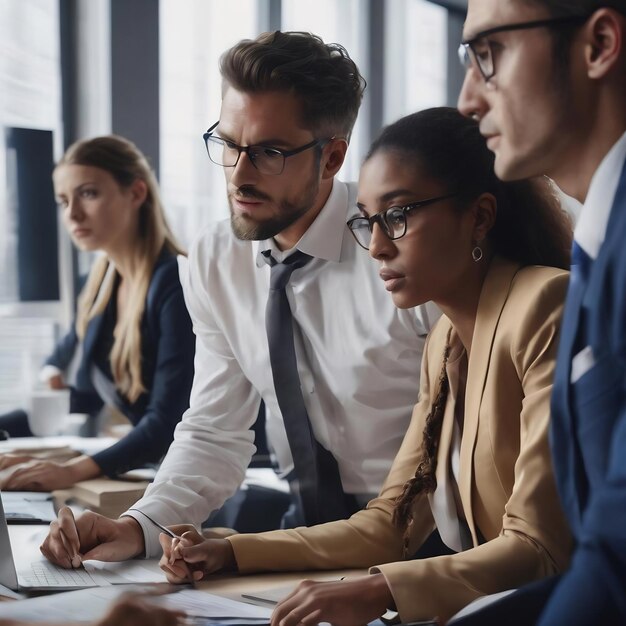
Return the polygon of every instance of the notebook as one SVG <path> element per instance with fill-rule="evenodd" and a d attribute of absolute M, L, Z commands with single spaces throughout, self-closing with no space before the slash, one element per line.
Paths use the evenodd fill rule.
<path fill-rule="evenodd" d="M 149 483 L 144 481 L 132 482 L 120 480 L 114 480 L 107 478 L 97 478 L 79 482 L 67 489 L 53 492 L 53 496 L 57 496 L 66 501 L 72 499 L 89 509 L 114 520 L 142 497 Z"/>
<path fill-rule="evenodd" d="M 43 557 L 32 559 L 27 559 L 23 562 L 16 562 L 13 556 L 8 529 L 1 498 L 0 499 L 0 583 L 10 589 L 30 591 L 41 590 L 70 590 L 91 587 L 107 586 L 111 584 L 103 577 L 95 573 L 90 574 L 82 568 L 69 570 L 56 566 L 49 562 Z"/>

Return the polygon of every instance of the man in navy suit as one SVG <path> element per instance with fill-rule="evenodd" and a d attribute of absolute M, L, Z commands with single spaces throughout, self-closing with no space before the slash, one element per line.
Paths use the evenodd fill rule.
<path fill-rule="evenodd" d="M 576 228 L 571 281 L 561 335 L 552 406 L 552 446 L 559 493 L 576 541 L 570 569 L 560 577 L 523 589 L 476 615 L 471 623 L 565 625 L 626 624 L 626 0 L 470 0 L 460 52 L 468 70 L 458 105 L 461 111 L 480 120 L 480 127 L 496 157 L 496 172 L 505 181 L 545 174 L 584 205 Z"/>

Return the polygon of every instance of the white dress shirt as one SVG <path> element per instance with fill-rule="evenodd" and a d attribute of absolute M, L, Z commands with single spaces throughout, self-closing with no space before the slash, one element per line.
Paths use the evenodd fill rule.
<path fill-rule="evenodd" d="M 592 260 L 596 259 L 605 237 L 611 210 L 623 166 L 626 159 L 626 133 L 624 133 L 607 154 L 594 174 L 574 233 L 574 239 L 579 244 Z"/>
<path fill-rule="evenodd" d="M 597 258 L 601 247 L 605 239 L 610 215 L 621 174 L 626 158 L 626 134 L 625 132 L 605 156 L 593 176 L 590 185 L 574 234 L 575 241 L 593 261 Z M 596 361 L 592 346 L 586 346 L 575 355 L 572 359 L 570 378 L 572 384 L 576 382 L 588 371 L 593 367 Z"/>
<path fill-rule="evenodd" d="M 316 439 L 336 458 L 345 492 L 357 494 L 377 494 L 404 436 L 418 392 L 420 368 L 425 337 L 438 317 L 440 311 L 431 304 L 408 310 L 397 310 L 378 275 L 378 264 L 355 242 L 345 223 L 356 211 L 356 187 L 335 181 L 327 203 L 295 247 L 315 258 L 304 267 L 294 271 L 286 290 L 294 319 L 296 354 L 305 403 Z M 236 239 L 227 220 L 207 227 L 190 250 L 188 280 L 182 283 L 197 339 L 194 380 L 189 408 L 175 431 L 175 438 L 152 485 L 136 506 L 164 525 L 185 522 L 200 524 L 239 487 L 254 450 L 252 428 L 262 399 L 266 403 L 268 439 L 283 474 L 292 470 L 293 462 L 273 384 L 265 326 L 265 309 L 269 290 L 270 268 L 261 258 L 261 251 L 270 249 L 280 257 L 273 241 L 253 242 Z M 158 533 L 141 515 L 131 513 L 143 526 L 148 556 L 159 552 Z"/>

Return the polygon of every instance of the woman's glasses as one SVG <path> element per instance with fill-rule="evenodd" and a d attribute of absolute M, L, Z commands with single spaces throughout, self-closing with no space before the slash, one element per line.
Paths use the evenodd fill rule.
<path fill-rule="evenodd" d="M 460 195 L 457 193 L 453 193 L 416 202 L 403 206 L 394 206 L 375 214 L 370 217 L 358 216 L 348 220 L 347 225 L 358 244 L 364 249 L 369 250 L 374 224 L 378 224 L 386 236 L 392 240 L 396 240 L 404 236 L 407 231 L 407 214 L 417 209 Z"/>

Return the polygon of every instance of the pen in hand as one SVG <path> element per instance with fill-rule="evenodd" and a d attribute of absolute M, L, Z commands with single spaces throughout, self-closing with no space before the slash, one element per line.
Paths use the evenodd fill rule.
<path fill-rule="evenodd" d="M 76 542 L 72 542 L 70 538 L 64 533 L 62 529 L 59 529 L 59 536 L 64 547 L 66 551 L 67 555 L 71 568 L 76 569 L 82 567 L 82 558 L 79 552 L 80 546 L 78 545 L 72 545 Z"/>
<path fill-rule="evenodd" d="M 171 552 L 169 560 L 171 566 L 176 560 L 175 552 L 182 537 L 178 535 L 168 528 L 157 522 L 143 511 L 137 508 L 130 508 L 129 511 L 134 511 L 139 513 L 142 515 L 156 527 L 173 539 L 171 546 Z M 189 575 L 192 581 L 193 579 L 193 575 L 191 571 L 189 571 Z"/>

